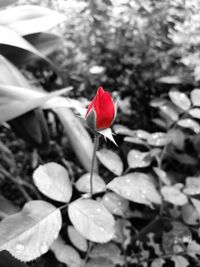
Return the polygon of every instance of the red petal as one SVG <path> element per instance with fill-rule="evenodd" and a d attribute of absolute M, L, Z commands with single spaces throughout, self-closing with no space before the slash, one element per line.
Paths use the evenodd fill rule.
<path fill-rule="evenodd" d="M 98 110 L 100 98 L 102 97 L 105 92 L 102 87 L 99 87 L 95 96 L 89 105 L 86 112 L 86 117 L 87 115 L 94 105 L 94 103 L 96 103 L 95 105 Z"/>
<path fill-rule="evenodd" d="M 109 93 L 108 92 L 104 92 L 103 96 L 102 94 L 99 100 L 98 107 L 96 107 L 96 103 L 94 103 L 95 110 L 97 115 L 96 128 L 99 129 L 105 129 L 110 127 L 114 118 L 115 114 L 115 107 L 112 99 Z"/>
<path fill-rule="evenodd" d="M 92 101 L 89 105 L 87 109 L 86 116 L 87 117 L 91 109 L 94 108 L 94 110 L 96 114 L 96 129 L 98 130 L 102 130 L 110 127 L 115 117 L 115 105 L 109 93 L 104 91 L 102 87 L 99 87 L 95 96 Z"/>

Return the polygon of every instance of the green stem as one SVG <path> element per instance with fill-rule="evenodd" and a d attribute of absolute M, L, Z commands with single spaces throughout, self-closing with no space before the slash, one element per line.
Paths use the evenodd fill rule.
<path fill-rule="evenodd" d="M 93 176 L 95 163 L 96 155 L 97 150 L 99 141 L 99 134 L 97 133 L 95 133 L 94 140 L 94 146 L 92 158 L 91 170 L 90 175 L 90 195 L 92 199 L 93 191 Z"/>
<path fill-rule="evenodd" d="M 84 258 L 82 263 L 82 267 L 85 267 L 89 258 L 89 257 L 93 244 L 91 241 L 89 241 L 88 246 L 87 252 L 85 258 Z"/>

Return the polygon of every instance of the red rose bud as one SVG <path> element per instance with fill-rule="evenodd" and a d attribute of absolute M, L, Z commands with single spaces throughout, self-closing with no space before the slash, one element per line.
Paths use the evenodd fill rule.
<path fill-rule="evenodd" d="M 89 105 L 87 109 L 86 116 L 85 116 L 88 126 L 92 129 L 96 131 L 100 131 L 109 128 L 113 122 L 115 118 L 116 114 L 116 106 L 109 92 L 104 91 L 102 87 L 99 87 L 95 96 Z"/>

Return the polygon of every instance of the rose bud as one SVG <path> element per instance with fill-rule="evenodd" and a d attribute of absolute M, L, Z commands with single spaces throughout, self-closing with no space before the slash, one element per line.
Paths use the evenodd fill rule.
<path fill-rule="evenodd" d="M 116 114 L 116 105 L 113 100 L 109 92 L 104 91 L 102 87 L 99 87 L 95 96 L 89 105 L 87 109 L 86 116 L 85 116 L 87 124 L 92 130 L 99 131 L 109 128 L 112 124 L 115 118 Z"/>

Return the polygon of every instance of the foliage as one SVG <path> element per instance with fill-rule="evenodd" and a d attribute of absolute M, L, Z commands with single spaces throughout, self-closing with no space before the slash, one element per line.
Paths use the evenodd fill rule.
<path fill-rule="evenodd" d="M 7 250 L 16 258 L 27 263 L 45 254 L 50 250 L 55 254 L 55 266 L 60 266 L 59 262 L 72 267 L 87 266 L 198 266 L 200 254 L 200 233 L 199 229 L 200 211 L 200 171 L 199 166 L 200 144 L 200 106 L 198 36 L 198 21 L 196 16 L 200 8 L 197 1 L 173 1 L 124 1 L 120 3 L 108 0 L 100 1 L 67 1 L 43 1 L 44 7 L 37 6 L 9 6 L 5 9 L 5 0 L 0 13 L 0 64 L 0 68 L 3 74 L 0 80 L 1 101 L 0 106 L 0 119 L 4 124 L 1 129 L 2 139 L 0 143 L 1 160 L 0 164 L 1 194 L 6 196 L 3 185 L 8 181 L 15 185 L 14 192 L 18 190 L 22 199 L 17 209 L 2 196 L 0 207 L 0 250 Z M 79 118 L 85 111 L 87 105 L 99 84 L 113 93 L 113 97 L 117 98 L 119 107 L 116 122 L 113 127 L 118 148 L 110 142 L 105 143 L 101 137 L 93 179 L 93 196 L 91 197 L 90 171 L 91 167 L 93 146 L 90 135 Z M 5 122 L 39 108 L 49 133 L 50 149 L 46 154 L 38 150 L 28 149 L 27 144 L 18 139 Z M 57 97 L 61 91 L 45 92 L 72 84 L 75 88 L 70 97 Z M 51 27 L 66 19 L 58 30 L 64 35 L 63 42 L 58 35 L 47 31 Z M 113 140 L 110 130 L 103 135 Z M 60 13 L 47 9 L 48 3 Z M 62 50 L 55 50 L 62 44 Z M 43 20 L 43 29 L 39 26 Z M 62 66 L 62 72 L 56 64 Z M 40 119 L 36 115 L 36 123 Z M 15 4 L 14 0 L 8 2 Z"/>

